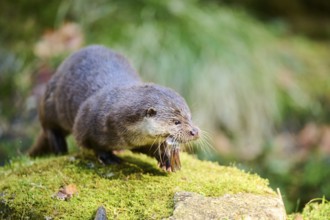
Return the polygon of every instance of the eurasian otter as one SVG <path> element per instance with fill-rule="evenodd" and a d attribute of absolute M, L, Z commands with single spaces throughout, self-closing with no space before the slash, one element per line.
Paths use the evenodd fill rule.
<path fill-rule="evenodd" d="M 199 129 L 192 124 L 190 111 L 184 99 L 177 93 L 171 89 L 155 84 L 142 82 L 138 74 L 124 57 L 102 46 L 89 46 L 78 51 L 67 58 L 59 67 L 47 85 L 46 91 L 40 103 L 39 110 L 39 118 L 43 129 L 34 145 L 29 151 L 29 155 L 36 156 L 50 153 L 59 154 L 67 153 L 66 136 L 72 133 L 78 145 L 95 151 L 101 161 L 106 164 L 120 162 L 119 158 L 112 153 L 113 150 L 128 149 L 145 153 L 156 158 L 163 169 L 169 170 L 180 162 L 176 156 L 178 151 L 176 146 L 199 138 Z M 173 149 L 174 155 L 170 155 L 168 146 Z"/>

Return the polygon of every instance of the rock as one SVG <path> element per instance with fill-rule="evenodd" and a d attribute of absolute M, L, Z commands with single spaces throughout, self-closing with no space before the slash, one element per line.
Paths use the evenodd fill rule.
<path fill-rule="evenodd" d="M 106 213 L 106 211 L 104 207 L 102 206 L 100 206 L 97 210 L 94 220 L 108 220 Z"/>
<path fill-rule="evenodd" d="M 286 219 L 286 214 L 283 202 L 282 202 L 281 198 L 274 196 L 270 196 L 256 195 L 248 193 L 229 194 L 219 197 L 206 197 L 196 193 L 188 192 L 176 192 L 174 198 L 175 208 L 172 216 L 168 220 L 186 220 L 195 219 L 193 220 L 204 219 L 267 219 L 282 220 Z"/>

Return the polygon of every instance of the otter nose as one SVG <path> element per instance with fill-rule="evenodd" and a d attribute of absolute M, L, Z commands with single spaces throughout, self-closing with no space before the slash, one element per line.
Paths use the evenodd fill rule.
<path fill-rule="evenodd" d="M 190 130 L 190 135 L 196 137 L 200 136 L 199 135 L 199 130 L 196 128 L 192 128 L 194 129 Z"/>

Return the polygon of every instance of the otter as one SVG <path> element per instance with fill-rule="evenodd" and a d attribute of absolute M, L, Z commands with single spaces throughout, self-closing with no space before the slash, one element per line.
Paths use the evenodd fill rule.
<path fill-rule="evenodd" d="M 34 144 L 28 152 L 29 156 L 40 156 L 46 154 L 64 154 L 68 152 L 66 137 L 72 133 L 79 147 L 92 149 L 102 163 L 107 164 L 119 163 L 121 159 L 112 152 L 116 150 L 127 149 L 137 152 L 141 152 L 156 158 L 160 167 L 165 170 L 170 171 L 176 169 L 180 164 L 178 153 L 179 145 L 198 139 L 200 131 L 192 122 L 190 110 L 184 99 L 172 89 L 155 84 L 143 82 L 138 74 L 125 57 L 103 46 L 93 45 L 79 50 L 64 60 L 48 83 L 44 94 L 40 102 L 38 110 L 42 130 Z"/>

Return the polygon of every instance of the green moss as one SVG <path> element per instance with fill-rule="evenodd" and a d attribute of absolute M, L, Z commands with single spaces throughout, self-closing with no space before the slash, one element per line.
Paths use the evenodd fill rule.
<path fill-rule="evenodd" d="M 330 215 L 330 202 L 323 197 L 324 198 L 317 198 L 312 200 L 308 203 L 306 205 L 303 210 L 301 214 L 299 213 L 295 213 L 288 216 L 288 220 L 302 219 L 319 220 L 328 220 Z"/>
<path fill-rule="evenodd" d="M 330 202 L 328 201 L 324 198 L 320 199 L 314 199 L 309 202 L 305 207 L 302 214 L 305 220 L 306 219 L 314 219 L 323 220 L 329 219 L 330 213 Z"/>
<path fill-rule="evenodd" d="M 58 219 L 89 219 L 94 215 L 98 206 L 103 205 L 106 209 L 109 218 L 128 219 L 149 219 L 154 218 L 159 219 L 171 215 L 173 210 L 173 194 L 178 191 L 188 191 L 195 192 L 208 196 L 219 196 L 228 193 L 248 192 L 258 194 L 276 195 L 268 186 L 268 181 L 260 178 L 256 175 L 245 173 L 233 167 L 223 167 L 214 163 L 201 161 L 182 153 L 182 171 L 168 174 L 158 169 L 155 160 L 143 155 L 126 152 L 120 155 L 125 160 L 124 164 L 105 167 L 101 165 L 92 157 L 84 155 L 55 157 L 33 160 L 25 159 L 19 162 L 14 162 L 0 169 L 0 201 L 3 200 L 2 204 L 14 219 L 30 216 L 39 217 L 48 216 Z M 59 187 L 71 183 L 76 184 L 79 193 L 68 201 L 53 200 L 52 195 L 58 191 Z"/>

